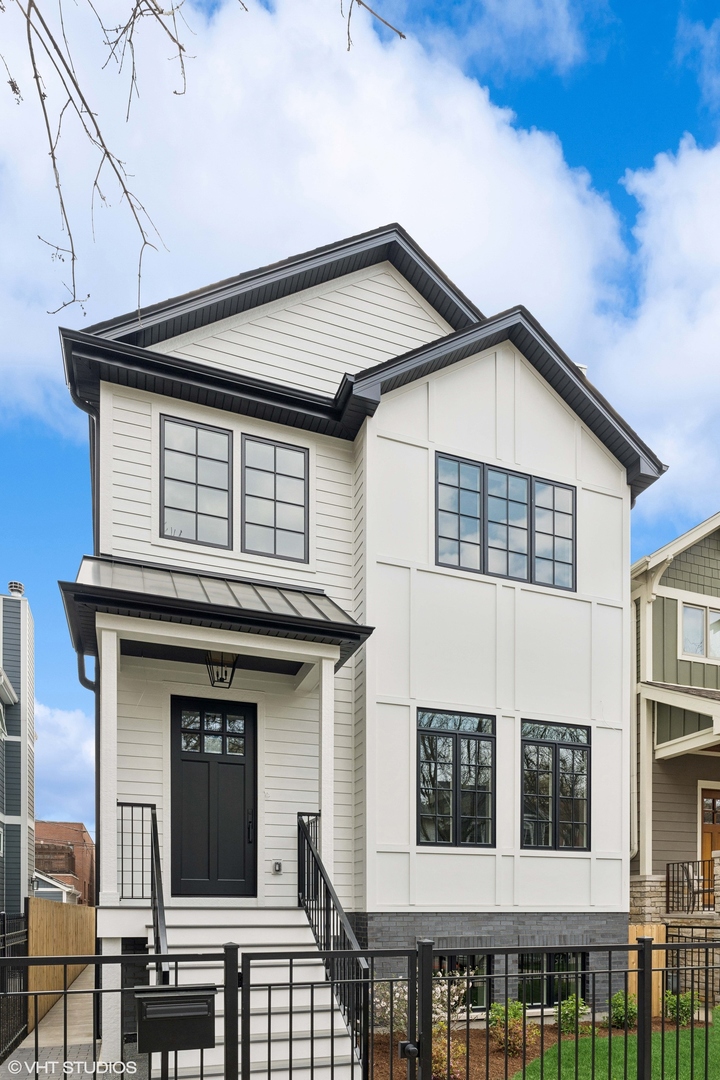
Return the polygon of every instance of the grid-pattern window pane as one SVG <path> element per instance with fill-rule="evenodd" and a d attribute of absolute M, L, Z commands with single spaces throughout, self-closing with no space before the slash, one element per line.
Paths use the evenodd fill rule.
<path fill-rule="evenodd" d="M 494 789 L 494 721 L 492 717 L 420 710 L 418 715 L 418 839 L 420 843 L 484 846 L 493 845 Z"/>
<path fill-rule="evenodd" d="M 572 487 L 438 453 L 436 460 L 436 543 L 438 564 L 566 589 L 575 588 L 575 491 Z"/>
<path fill-rule="evenodd" d="M 477 571 L 481 570 L 481 488 L 482 470 L 481 466 L 438 455 L 437 464 L 437 529 L 438 563 Z"/>
<path fill-rule="evenodd" d="M 523 750 L 523 846 L 541 848 L 553 848 L 553 747 L 525 743 Z"/>
<path fill-rule="evenodd" d="M 230 489 L 231 432 L 163 417 L 162 422 L 162 499 L 161 512 L 162 536 L 223 547 L 230 547 L 230 514 L 231 510 Z"/>
<path fill-rule="evenodd" d="M 454 760 L 454 738 L 450 736 L 441 736 L 423 732 L 420 737 L 419 772 L 419 816 L 420 836 L 421 842 L 453 844 L 453 814 L 454 792 L 453 788 Z"/>
<path fill-rule="evenodd" d="M 308 455 L 305 449 L 245 437 L 243 447 L 243 551 L 298 561 L 307 561 Z"/>
<path fill-rule="evenodd" d="M 590 763 L 589 729 L 562 725 L 522 722 L 522 846 L 532 848 L 589 850 Z"/>
<path fill-rule="evenodd" d="M 191 708 L 181 710 L 181 748 L 183 752 L 245 756 L 245 718 L 224 710 Z"/>
<path fill-rule="evenodd" d="M 530 952 L 518 954 L 518 998 L 528 1007 L 552 1006 L 574 994 L 580 997 L 586 997 L 586 988 L 588 964 L 587 954 L 571 952 L 559 953 Z"/>
<path fill-rule="evenodd" d="M 573 492 L 571 488 L 542 481 L 534 480 L 534 529 L 535 567 L 534 578 L 537 583 L 573 588 L 574 519 Z"/>
<path fill-rule="evenodd" d="M 528 580 L 528 478 L 488 468 L 487 475 L 487 573 Z"/>

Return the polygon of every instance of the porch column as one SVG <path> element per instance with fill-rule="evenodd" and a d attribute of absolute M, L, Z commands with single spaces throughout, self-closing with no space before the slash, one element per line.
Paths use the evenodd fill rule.
<path fill-rule="evenodd" d="M 653 716 L 654 706 L 652 701 L 647 700 L 641 703 L 639 721 L 639 774 L 638 778 L 639 798 L 639 874 L 644 877 L 653 874 L 653 838 L 652 834 L 653 814 L 653 760 L 654 756 L 653 735 Z"/>
<path fill-rule="evenodd" d="M 321 813 L 321 844 L 320 855 L 332 882 L 334 871 L 334 687 L 334 661 L 330 659 L 322 659 L 319 663 L 319 806 Z"/>
<path fill-rule="evenodd" d="M 99 823 L 100 859 L 100 905 L 113 905 L 119 903 L 118 886 L 117 832 L 117 744 L 118 654 L 119 644 L 117 631 L 103 629 L 98 632 L 99 675 L 100 683 L 100 819 Z"/>

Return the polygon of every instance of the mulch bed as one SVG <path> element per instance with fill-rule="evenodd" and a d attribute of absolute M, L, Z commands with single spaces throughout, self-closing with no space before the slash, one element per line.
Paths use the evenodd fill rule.
<path fill-rule="evenodd" d="M 505 1056 L 505 1051 L 497 1049 L 491 1039 L 489 1049 L 486 1029 L 471 1028 L 469 1032 L 469 1061 L 468 1080 L 502 1080 L 513 1077 L 523 1066 L 540 1057 L 559 1041 L 555 1025 L 544 1025 L 542 1038 L 532 1050 L 528 1050 L 524 1059 L 522 1054 Z M 373 1080 L 391 1080 L 391 1056 L 392 1060 L 392 1080 L 406 1080 L 406 1063 L 398 1058 L 398 1036 L 393 1038 L 392 1046 L 388 1035 L 377 1034 L 373 1041 L 373 1056 L 371 1068 Z M 466 1048 L 466 1032 L 463 1028 L 453 1034 L 453 1043 Z M 599 1025 L 595 1029 L 596 1039 L 607 1039 L 608 1029 Z M 625 1034 L 624 1029 L 612 1029 L 612 1038 L 622 1040 Z M 651 1027 L 655 1033 L 663 1030 L 662 1022 L 656 1019 Z M 677 1030 L 671 1021 L 666 1021 L 664 1030 L 668 1033 Z M 580 1037 L 590 1036 L 591 1032 L 589 1026 L 580 1028 Z M 561 1037 L 563 1042 L 572 1044 L 576 1037 L 572 1034 Z M 464 1060 L 462 1061 L 461 1076 L 465 1080 L 466 1072 Z M 637 1028 L 628 1029 L 628 1035 L 636 1035 Z M 695 1029 L 703 1028 L 704 1024 L 696 1022 Z"/>

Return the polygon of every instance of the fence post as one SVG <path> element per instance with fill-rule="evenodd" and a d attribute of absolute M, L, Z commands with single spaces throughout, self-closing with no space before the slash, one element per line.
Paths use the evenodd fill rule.
<path fill-rule="evenodd" d="M 637 1080 L 651 1080 L 652 1074 L 652 992 L 653 960 L 652 945 L 654 940 L 650 937 L 641 937 L 637 939 L 638 951 L 638 1023 L 637 1046 Z"/>
<path fill-rule="evenodd" d="M 225 1066 L 224 1080 L 238 1080 L 238 960 L 239 946 L 234 943 L 226 943 L 224 947 L 224 1062 Z M 243 1015 L 243 1026 L 245 1022 L 245 1009 Z M 248 1027 L 250 1009 L 248 1004 Z"/>
<path fill-rule="evenodd" d="M 419 1052 L 420 1080 L 432 1080 L 432 987 L 433 971 L 432 966 L 434 941 L 430 939 L 420 939 L 417 943 L 418 965 L 418 984 Z"/>

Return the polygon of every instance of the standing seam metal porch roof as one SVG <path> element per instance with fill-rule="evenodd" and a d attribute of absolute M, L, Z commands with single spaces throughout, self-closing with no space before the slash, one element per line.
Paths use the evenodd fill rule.
<path fill-rule="evenodd" d="M 94 614 L 100 612 L 228 630 L 339 645 L 341 657 L 335 669 L 343 665 L 372 632 L 373 628 L 360 625 L 321 590 L 288 584 L 194 572 L 111 558 L 85 556 L 75 582 L 59 582 L 74 648 L 84 655 L 98 655 Z"/>

